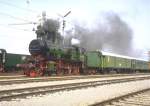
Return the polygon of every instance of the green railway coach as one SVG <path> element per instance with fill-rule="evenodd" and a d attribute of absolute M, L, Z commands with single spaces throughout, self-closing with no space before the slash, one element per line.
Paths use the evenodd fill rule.
<path fill-rule="evenodd" d="M 98 72 L 96 71 L 100 71 L 102 66 L 102 60 L 101 62 L 102 57 L 101 53 L 96 51 L 88 51 L 87 53 L 86 51 L 84 58 L 85 56 L 85 64 L 84 62 L 85 66 L 85 70 L 84 73 L 90 74 L 94 74 Z"/>
<path fill-rule="evenodd" d="M 132 67 L 132 59 L 125 59 L 126 69 L 129 69 L 129 71 Z"/>
<path fill-rule="evenodd" d="M 15 70 L 15 71 L 19 69 L 20 68 L 16 67 L 17 64 L 21 64 L 25 63 L 27 58 L 29 55 L 21 54 L 7 53 L 5 49 L 0 49 L 0 72 L 8 71 L 12 71 Z"/>
<path fill-rule="evenodd" d="M 102 60 L 101 62 L 101 56 L 100 52 L 93 51 L 91 52 L 87 52 L 86 55 L 86 66 L 89 68 L 100 68 L 102 63 L 101 64 Z"/>
<path fill-rule="evenodd" d="M 7 53 L 6 56 L 5 68 L 6 70 L 10 70 L 15 69 L 17 64 L 23 64 L 24 63 L 27 56 L 28 55 L 19 54 Z"/>
<path fill-rule="evenodd" d="M 112 71 L 116 71 L 118 73 L 129 73 L 137 71 L 143 72 L 144 71 L 148 71 L 149 69 L 148 65 L 149 65 L 147 61 L 140 60 L 136 59 L 126 56 L 117 55 L 110 53 L 108 53 L 100 51 L 90 51 L 86 52 L 86 63 L 85 61 L 87 69 L 92 69 L 96 71 L 98 71 L 104 73 L 108 73 Z"/>
<path fill-rule="evenodd" d="M 147 72 L 149 69 L 149 65 L 147 61 L 141 60 L 135 60 L 135 64 L 136 62 L 135 66 L 135 70 L 138 71 L 143 72 Z"/>
<path fill-rule="evenodd" d="M 116 61 L 115 57 L 111 56 L 103 55 L 102 58 L 101 62 L 102 60 L 102 69 L 106 71 L 114 70 L 116 64 L 115 61 Z"/>
<path fill-rule="evenodd" d="M 103 60 L 103 65 L 102 66 L 104 71 L 111 72 L 109 71 L 123 72 L 127 72 L 128 71 L 129 72 L 132 67 L 132 64 L 131 59 L 128 59 L 124 57 L 118 56 L 120 55 L 115 55 L 110 53 L 102 52 L 103 59 L 102 62 Z"/>

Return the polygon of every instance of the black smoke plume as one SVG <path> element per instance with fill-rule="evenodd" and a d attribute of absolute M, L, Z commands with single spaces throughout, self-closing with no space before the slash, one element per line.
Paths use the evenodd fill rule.
<path fill-rule="evenodd" d="M 94 29 L 90 29 L 79 24 L 75 23 L 74 28 L 75 31 L 73 36 L 67 37 L 66 38 L 74 37 L 79 39 L 80 41 L 80 46 L 83 47 L 88 50 L 98 50 L 96 49 L 104 50 L 109 52 L 116 53 L 124 55 L 132 55 L 132 31 L 131 29 L 126 22 L 121 19 L 117 14 L 110 12 L 112 13 L 108 13 L 104 14 L 103 19 L 104 17 L 104 21 L 103 23 L 101 19 L 98 19 L 95 25 L 95 27 Z M 67 32 L 68 36 L 72 34 L 68 33 Z"/>

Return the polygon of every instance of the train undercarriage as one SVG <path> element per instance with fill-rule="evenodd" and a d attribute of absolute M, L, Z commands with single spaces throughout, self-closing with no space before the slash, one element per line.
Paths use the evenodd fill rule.
<path fill-rule="evenodd" d="M 28 76 L 34 77 L 47 75 L 51 76 L 49 75 L 55 75 L 59 76 L 64 75 L 79 75 L 81 73 L 80 70 L 81 68 L 82 70 L 82 62 L 78 61 L 71 61 L 63 59 L 47 60 L 42 57 L 38 58 L 40 57 L 36 57 L 35 59 L 34 57 L 34 61 L 31 61 L 27 64 L 25 64 L 21 66 L 24 70 L 24 74 Z"/>

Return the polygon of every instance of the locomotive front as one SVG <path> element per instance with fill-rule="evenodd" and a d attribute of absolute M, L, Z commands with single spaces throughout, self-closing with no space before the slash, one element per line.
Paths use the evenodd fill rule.
<path fill-rule="evenodd" d="M 29 51 L 31 55 L 31 57 L 28 61 L 28 68 L 26 68 L 25 74 L 29 76 L 39 76 L 44 75 L 47 70 L 48 62 L 49 52 L 51 48 L 55 48 L 55 45 L 58 45 L 58 33 L 59 23 L 55 20 L 49 19 L 45 19 L 43 23 L 37 26 L 36 35 L 37 35 L 37 39 L 32 40 L 29 45 Z"/>
<path fill-rule="evenodd" d="M 37 39 L 35 39 L 31 41 L 29 45 L 29 51 L 31 55 L 31 57 L 28 61 L 28 66 L 25 71 L 24 73 L 28 76 L 32 76 L 33 77 L 37 76 L 41 76 L 43 75 L 46 68 L 46 58 L 45 56 L 48 49 L 46 45 L 46 42 L 42 41 L 44 40 Z"/>
<path fill-rule="evenodd" d="M 46 42 L 42 40 L 38 39 L 35 39 L 31 41 L 29 45 L 29 50 L 30 54 L 34 56 L 41 55 L 46 55 L 46 53 L 48 50 L 48 48 Z"/>

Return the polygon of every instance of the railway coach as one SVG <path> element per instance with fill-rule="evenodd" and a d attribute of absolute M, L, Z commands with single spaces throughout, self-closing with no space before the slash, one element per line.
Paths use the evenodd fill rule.
<path fill-rule="evenodd" d="M 7 71 L 17 71 L 21 69 L 20 67 L 17 67 L 17 64 L 24 64 L 25 63 L 28 56 L 29 55 L 21 54 L 7 53 L 6 56 L 5 69 Z"/>
<path fill-rule="evenodd" d="M 0 72 L 3 72 L 4 71 L 4 67 L 6 60 L 6 50 L 4 49 L 0 49 Z"/>
<path fill-rule="evenodd" d="M 134 69 L 137 71 L 142 72 L 149 72 L 149 62 L 144 60 L 140 60 L 136 59 L 137 60 L 133 60 L 135 61 L 135 65 Z"/>
<path fill-rule="evenodd" d="M 17 71 L 21 68 L 17 67 L 17 64 L 21 64 L 25 63 L 28 56 L 29 55 L 21 54 L 7 53 L 5 49 L 0 49 L 0 72 L 4 72 Z"/>
<path fill-rule="evenodd" d="M 85 55 L 86 59 L 85 58 L 85 62 L 87 73 L 97 73 L 97 72 L 105 74 L 104 73 L 116 72 L 117 73 L 126 73 L 143 72 L 149 72 L 148 61 L 143 60 L 130 57 L 126 56 L 118 55 L 114 54 L 101 51 L 87 51 Z"/>

